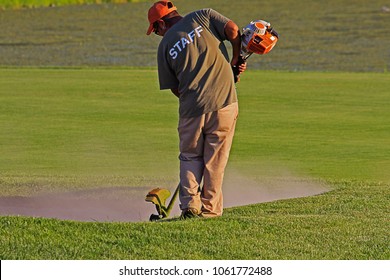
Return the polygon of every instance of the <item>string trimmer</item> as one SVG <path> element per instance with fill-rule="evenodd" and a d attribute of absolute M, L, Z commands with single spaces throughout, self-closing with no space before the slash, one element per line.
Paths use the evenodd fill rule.
<path fill-rule="evenodd" d="M 256 20 L 244 27 L 241 37 L 242 42 L 241 47 L 240 59 L 237 65 L 239 65 L 246 61 L 253 53 L 258 54 L 265 54 L 271 51 L 276 44 L 279 36 L 277 32 L 272 28 L 270 23 L 262 20 Z M 156 206 L 157 214 L 152 214 L 149 219 L 151 221 L 157 221 L 163 219 L 168 218 L 178 195 L 180 185 L 179 183 L 167 207 L 165 204 L 171 194 L 169 190 L 166 189 L 156 188 L 152 190 L 147 194 L 145 199 L 147 202 L 151 202 Z M 238 67 L 233 67 L 235 82 L 238 80 Z"/>

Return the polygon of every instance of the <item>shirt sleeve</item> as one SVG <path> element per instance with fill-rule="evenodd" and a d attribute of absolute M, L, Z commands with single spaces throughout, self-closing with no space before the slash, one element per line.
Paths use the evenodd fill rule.
<path fill-rule="evenodd" d="M 158 65 L 158 71 L 160 90 L 169 89 L 174 89 L 179 87 L 179 82 L 174 71 L 173 70 L 170 66 L 166 52 L 164 51 L 164 47 L 160 44 L 159 48 L 158 49 L 157 59 Z"/>
<path fill-rule="evenodd" d="M 210 26 L 214 31 L 215 36 L 221 41 L 223 41 L 227 39 L 225 33 L 225 28 L 226 24 L 231 20 L 216 11 L 212 9 L 207 9 L 204 11 L 206 11 L 209 17 L 210 22 Z"/>

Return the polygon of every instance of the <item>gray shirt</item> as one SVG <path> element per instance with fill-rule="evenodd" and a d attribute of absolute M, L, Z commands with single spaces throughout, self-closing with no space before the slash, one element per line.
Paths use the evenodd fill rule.
<path fill-rule="evenodd" d="M 209 112 L 216 111 L 232 103 L 237 102 L 237 98 L 232 71 L 229 60 L 226 48 L 223 42 L 226 38 L 224 31 L 226 24 L 230 20 L 212 9 L 205 9 L 193 12 L 187 15 L 169 29 L 165 34 L 159 45 L 158 52 L 158 69 L 160 89 L 178 89 L 180 93 L 179 106 L 179 114 L 181 118 L 195 117 Z"/>

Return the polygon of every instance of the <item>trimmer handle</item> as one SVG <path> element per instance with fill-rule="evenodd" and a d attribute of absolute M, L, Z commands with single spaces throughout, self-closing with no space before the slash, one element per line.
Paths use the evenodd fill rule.
<path fill-rule="evenodd" d="M 237 83 L 239 78 L 239 68 L 238 70 L 239 65 L 244 64 L 246 60 L 240 55 L 238 60 L 235 66 L 232 66 L 233 73 L 234 77 L 234 82 Z"/>

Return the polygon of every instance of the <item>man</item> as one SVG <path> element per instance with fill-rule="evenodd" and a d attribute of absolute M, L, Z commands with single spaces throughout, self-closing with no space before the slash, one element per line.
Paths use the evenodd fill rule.
<path fill-rule="evenodd" d="M 148 18 L 150 25 L 147 31 L 147 35 L 154 33 L 163 37 L 158 48 L 158 69 L 160 89 L 170 89 L 179 99 L 179 121 L 178 130 L 180 141 L 180 190 L 179 195 L 182 213 L 181 218 L 206 217 L 217 217 L 222 215 L 223 209 L 222 182 L 232 143 L 238 111 L 237 97 L 232 70 L 232 66 L 237 67 L 239 74 L 246 69 L 246 63 L 237 66 L 239 58 L 241 46 L 241 39 L 238 27 L 235 23 L 212 9 L 205 9 L 193 12 L 183 17 L 177 12 L 177 8 L 169 1 L 158 1 L 149 9 Z M 224 39 L 230 41 L 232 48 L 232 59 L 229 64 L 227 51 L 223 43 Z"/>

